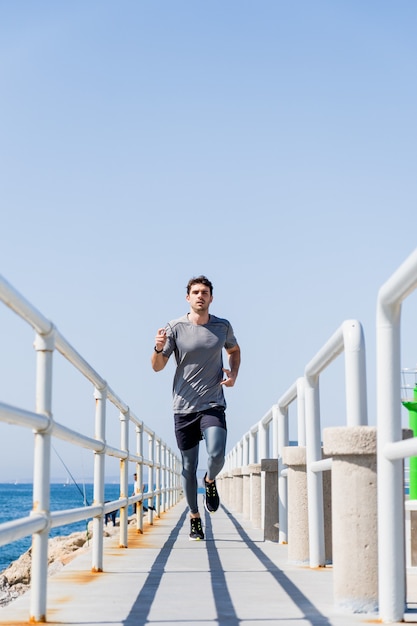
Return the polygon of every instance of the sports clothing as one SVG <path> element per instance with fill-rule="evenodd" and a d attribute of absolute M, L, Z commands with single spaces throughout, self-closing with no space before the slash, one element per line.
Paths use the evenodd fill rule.
<path fill-rule="evenodd" d="M 224 377 L 223 368 L 223 349 L 231 349 L 238 345 L 231 324 L 226 320 L 210 314 L 208 322 L 202 325 L 192 323 L 187 314 L 168 323 L 165 329 L 166 339 L 162 354 L 168 359 L 173 353 L 177 364 L 173 384 L 173 405 L 176 437 L 182 457 L 182 473 L 185 496 L 191 513 L 198 513 L 197 494 L 197 471 L 200 439 L 205 439 L 208 456 L 207 472 L 210 479 L 214 479 L 223 467 L 227 434 L 225 415 L 226 401 L 221 383 Z"/>
<path fill-rule="evenodd" d="M 220 501 L 215 481 L 212 484 L 206 481 L 206 475 L 203 479 L 203 486 L 205 490 L 204 503 L 206 509 L 209 513 L 213 513 L 217 511 L 220 505 Z"/>
<path fill-rule="evenodd" d="M 198 486 L 197 481 L 197 471 L 199 455 L 199 443 L 192 448 L 181 451 L 182 461 L 182 474 L 184 493 L 191 513 L 198 513 L 197 490 Z M 217 475 L 223 467 L 226 443 L 226 437 L 227 433 L 225 429 L 218 427 L 209 427 L 204 432 L 204 437 L 208 454 L 207 467 L 207 474 L 210 479 L 215 479 Z"/>
<path fill-rule="evenodd" d="M 190 532 L 189 537 L 190 541 L 195 541 L 204 540 L 204 533 L 202 527 L 202 523 L 200 518 L 191 518 L 190 521 Z"/>
<path fill-rule="evenodd" d="M 219 427 L 226 430 L 225 408 L 221 407 L 213 407 L 204 411 L 188 414 L 178 414 L 174 415 L 175 429 L 175 433 L 178 447 L 181 451 L 189 449 L 197 445 L 203 438 L 203 434 L 206 429 L 210 427 Z"/>
<path fill-rule="evenodd" d="M 210 314 L 208 324 L 198 325 L 190 322 L 187 314 L 168 323 L 166 329 L 166 341 L 162 354 L 167 357 L 174 353 L 177 365 L 173 383 L 173 408 L 175 414 L 195 413 L 215 406 L 226 407 L 226 403 L 222 387 L 220 383 L 223 379 L 223 367 L 222 350 L 233 348 L 237 343 L 231 324 L 226 320 Z"/>

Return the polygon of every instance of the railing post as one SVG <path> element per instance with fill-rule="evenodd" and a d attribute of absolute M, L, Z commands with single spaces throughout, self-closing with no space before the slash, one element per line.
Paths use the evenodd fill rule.
<path fill-rule="evenodd" d="M 171 452 L 172 482 L 174 488 L 173 497 L 175 504 L 179 501 L 181 492 L 181 486 L 180 467 L 181 467 L 179 459 Z"/>
<path fill-rule="evenodd" d="M 259 437 L 258 446 L 259 453 L 257 461 L 260 462 L 264 458 L 269 458 L 268 446 L 269 440 L 268 431 L 268 427 L 261 422 L 258 432 L 258 439 Z"/>
<path fill-rule="evenodd" d="M 257 462 L 256 445 L 256 435 L 252 430 L 249 434 L 249 464 L 254 464 Z"/>
<path fill-rule="evenodd" d="M 93 518 L 92 564 L 92 572 L 103 572 L 103 527 L 104 517 L 102 512 L 100 515 Z M 95 422 L 95 438 L 100 441 L 105 445 L 107 387 L 100 389 L 96 388 L 94 395 L 96 401 Z M 94 504 L 104 506 L 105 456 L 104 452 L 94 452 Z"/>
<path fill-rule="evenodd" d="M 278 513 L 279 525 L 279 543 L 288 543 L 288 512 L 287 508 L 288 504 L 287 485 L 287 478 L 282 475 L 282 471 L 285 467 L 283 457 L 284 448 L 289 445 L 288 426 L 288 409 L 277 406 L 278 416 L 278 495 L 279 509 Z"/>
<path fill-rule="evenodd" d="M 304 377 L 298 378 L 296 383 L 297 389 L 297 432 L 298 446 L 305 447 L 306 445 L 306 435 L 305 412 L 305 381 Z"/>
<path fill-rule="evenodd" d="M 249 460 L 249 439 L 250 435 L 248 433 L 244 436 L 243 440 L 242 451 L 243 457 L 242 462 L 242 466 L 248 465 L 250 461 Z"/>
<path fill-rule="evenodd" d="M 136 515 L 137 533 L 143 533 L 143 493 L 144 489 L 143 480 L 143 425 L 139 425 L 141 426 L 136 426 L 136 444 L 137 456 L 141 459 L 140 463 L 136 464 L 137 483 L 142 494 L 142 498 L 141 503 L 137 502 L 135 507 L 136 511 Z"/>
<path fill-rule="evenodd" d="M 235 468 L 239 468 L 242 467 L 243 463 L 243 442 L 240 440 L 237 447 Z"/>
<path fill-rule="evenodd" d="M 167 479 L 166 472 L 166 453 L 167 451 L 165 443 L 161 449 L 161 461 L 162 465 L 161 472 L 161 506 L 162 512 L 166 512 L 167 498 L 167 482 L 166 477 Z"/>
<path fill-rule="evenodd" d="M 258 464 L 261 464 L 263 459 L 269 458 L 269 426 L 261 422 L 259 426 L 258 433 L 258 448 L 259 452 L 258 459 Z M 266 493 L 265 490 L 265 475 L 261 470 L 260 476 L 261 488 L 261 501 L 260 524 L 263 529 L 265 515 L 265 509 L 266 505 L 265 498 Z M 232 478 L 231 482 L 233 490 L 233 483 L 235 482 Z"/>
<path fill-rule="evenodd" d="M 126 451 L 127 455 L 129 451 L 129 409 L 126 413 L 120 412 L 119 416 L 121 427 L 121 449 Z M 120 547 L 128 547 L 128 509 L 129 505 L 128 504 L 120 509 Z M 121 459 L 120 464 L 120 498 L 128 497 L 128 460 L 127 459 Z"/>
<path fill-rule="evenodd" d="M 171 506 L 175 499 L 175 503 L 177 501 L 174 497 L 174 488 L 175 490 L 174 481 L 172 452 L 169 448 L 167 451 L 167 486 L 168 490 L 167 494 L 168 498 L 168 505 Z"/>
<path fill-rule="evenodd" d="M 170 448 L 169 453 L 169 479 L 170 489 L 169 493 L 170 497 L 170 502 L 175 504 L 179 501 L 181 493 L 178 483 L 176 471 L 177 471 L 177 462 L 174 454 Z"/>
<path fill-rule="evenodd" d="M 367 395 L 366 366 L 365 345 L 363 331 L 361 324 L 356 320 L 346 320 L 342 325 L 345 359 L 345 378 L 346 400 L 346 416 L 347 426 L 351 427 L 358 426 L 366 426 L 368 421 L 367 414 Z"/>
<path fill-rule="evenodd" d="M 157 496 L 156 494 L 156 513 L 157 517 L 160 517 L 161 511 L 161 443 L 159 438 L 155 441 L 156 449 L 156 455 L 155 453 L 156 463 L 155 480 Z"/>
<path fill-rule="evenodd" d="M 148 467 L 148 492 L 154 492 L 154 476 L 155 454 L 155 438 L 154 433 L 148 435 L 148 455 L 150 463 Z M 149 506 L 153 506 L 153 498 L 151 502 L 148 500 L 148 520 L 151 525 L 153 524 L 153 510 Z"/>
<path fill-rule="evenodd" d="M 225 469 L 229 472 L 233 470 L 237 465 L 237 450 L 236 445 L 231 452 L 228 465 Z"/>
<path fill-rule="evenodd" d="M 30 620 L 36 622 L 46 622 L 48 551 L 48 544 L 49 526 L 42 531 L 34 534 L 32 538 L 31 591 Z M 36 412 L 46 414 L 52 421 L 52 360 L 55 343 L 55 332 L 53 328 L 47 335 L 37 334 L 34 346 L 37 353 L 36 374 Z M 50 510 L 50 479 L 51 435 L 47 432 L 35 432 L 34 439 L 34 466 L 33 489 L 33 513 L 40 513 L 49 516 Z"/>
<path fill-rule="evenodd" d="M 403 621 L 406 595 L 405 586 L 404 525 L 403 460 L 391 461 L 384 456 L 384 447 L 386 443 L 402 440 L 401 421 L 401 387 L 400 330 L 401 304 L 395 307 L 379 306 L 377 324 L 377 437 L 378 471 L 377 487 L 378 491 L 378 555 L 379 585 L 379 614 L 383 621 Z"/>
<path fill-rule="evenodd" d="M 278 459 L 279 453 L 279 428 L 278 423 L 279 417 L 279 413 L 278 404 L 272 406 L 272 458 Z"/>
<path fill-rule="evenodd" d="M 164 470 L 163 474 L 164 490 L 164 511 L 166 511 L 169 506 L 169 471 L 168 467 L 169 461 L 169 449 L 165 444 L 164 449 Z"/>
<path fill-rule="evenodd" d="M 325 566 L 324 514 L 323 495 L 323 487 L 322 472 L 314 472 L 311 468 L 311 463 L 322 459 L 321 444 L 320 413 L 319 398 L 319 382 L 318 377 L 310 377 L 306 376 L 305 399 L 306 423 L 306 453 L 307 475 L 308 504 L 309 520 L 309 538 L 310 568 Z"/>

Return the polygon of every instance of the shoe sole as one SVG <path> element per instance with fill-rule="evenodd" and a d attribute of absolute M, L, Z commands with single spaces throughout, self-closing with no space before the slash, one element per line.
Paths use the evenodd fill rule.
<path fill-rule="evenodd" d="M 204 494 L 203 499 L 204 507 L 207 512 L 211 514 L 216 513 L 220 506 L 220 501 L 217 508 L 213 510 L 210 510 L 207 505 L 207 499 L 205 495 Z"/>
<path fill-rule="evenodd" d="M 196 537 L 189 537 L 189 541 L 199 541 L 204 540 L 204 538 Z"/>
<path fill-rule="evenodd" d="M 217 508 L 213 510 L 210 510 L 207 505 L 207 499 L 205 495 L 203 495 L 203 501 L 205 509 L 209 514 L 211 514 L 216 513 L 220 506 L 220 501 Z M 206 482 L 205 484 L 205 479 L 203 479 L 203 487 L 205 490 Z"/>
<path fill-rule="evenodd" d="M 215 514 L 213 513 L 217 512 L 218 508 L 214 510 L 210 510 L 207 505 L 205 499 L 204 501 L 204 506 L 206 511 L 210 514 Z"/>

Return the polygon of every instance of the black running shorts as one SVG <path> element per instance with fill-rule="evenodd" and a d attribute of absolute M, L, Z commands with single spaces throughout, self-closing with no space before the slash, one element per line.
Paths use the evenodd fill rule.
<path fill-rule="evenodd" d="M 217 406 L 197 412 L 185 414 L 174 414 L 175 428 L 175 434 L 179 450 L 187 450 L 193 448 L 202 440 L 204 431 L 207 427 L 215 426 L 223 428 L 227 431 L 226 422 L 225 411 L 224 407 Z"/>

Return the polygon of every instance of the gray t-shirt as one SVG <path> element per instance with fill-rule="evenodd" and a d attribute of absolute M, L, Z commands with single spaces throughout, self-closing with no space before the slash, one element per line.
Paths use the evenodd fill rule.
<path fill-rule="evenodd" d="M 184 315 L 180 318 L 169 322 L 165 329 L 167 338 L 163 351 L 164 356 L 169 357 L 174 352 L 177 365 L 173 383 L 173 405 L 174 413 L 191 413 L 207 409 L 214 406 L 226 407 L 226 403 L 221 382 L 224 378 L 222 352 L 223 348 L 231 349 L 238 344 L 230 323 L 226 320 L 210 315 L 208 323 L 204 325 L 196 325 L 189 321 L 188 316 Z"/>

